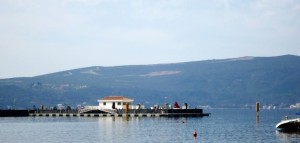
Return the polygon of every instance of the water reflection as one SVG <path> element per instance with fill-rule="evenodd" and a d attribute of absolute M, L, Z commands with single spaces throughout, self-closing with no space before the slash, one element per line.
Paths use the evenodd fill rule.
<path fill-rule="evenodd" d="M 276 137 L 282 141 L 282 142 L 287 143 L 293 143 L 297 142 L 299 143 L 300 141 L 300 131 L 292 131 L 280 130 L 276 130 Z"/>
<path fill-rule="evenodd" d="M 196 130 L 198 134 L 197 142 L 220 142 L 224 143 L 241 142 L 245 143 L 262 142 L 270 143 L 277 142 L 293 143 L 300 142 L 300 136 L 299 132 L 293 133 L 276 131 L 275 126 L 283 115 L 295 112 L 292 110 L 264 110 L 260 112 L 259 120 L 252 110 L 242 109 L 214 109 L 208 112 L 214 113 L 211 116 L 202 118 L 190 118 L 138 117 L 43 117 L 5 118 L 0 118 L 0 142 L 11 143 L 19 143 L 28 142 L 32 143 L 51 142 L 93 143 L 106 142 L 104 143 L 127 142 L 137 143 L 144 142 L 167 142 L 175 143 L 180 142 L 194 142 L 193 131 Z"/>
<path fill-rule="evenodd" d="M 259 122 L 259 115 L 256 115 L 256 123 L 258 126 Z"/>

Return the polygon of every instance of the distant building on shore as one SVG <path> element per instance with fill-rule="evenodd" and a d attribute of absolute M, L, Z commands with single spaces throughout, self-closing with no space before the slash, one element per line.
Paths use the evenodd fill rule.
<path fill-rule="evenodd" d="M 300 103 L 296 103 L 295 105 L 290 105 L 290 109 L 300 109 Z"/>
<path fill-rule="evenodd" d="M 135 100 L 122 96 L 108 96 L 98 100 L 99 104 L 99 108 L 102 109 L 126 109 L 126 106 L 128 106 L 130 110 L 132 107 L 132 102 Z"/>

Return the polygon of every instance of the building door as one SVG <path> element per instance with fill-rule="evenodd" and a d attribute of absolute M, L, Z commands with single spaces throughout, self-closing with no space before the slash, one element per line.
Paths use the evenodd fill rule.
<path fill-rule="evenodd" d="M 115 109 L 115 102 L 113 102 L 112 105 L 112 109 Z"/>

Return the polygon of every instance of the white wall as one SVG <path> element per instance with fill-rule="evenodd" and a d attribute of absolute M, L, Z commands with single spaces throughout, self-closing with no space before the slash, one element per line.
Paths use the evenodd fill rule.
<path fill-rule="evenodd" d="M 106 105 L 103 105 L 103 102 L 100 102 L 99 104 L 99 108 L 102 109 L 112 109 L 113 102 L 106 102 Z M 115 108 L 118 109 L 125 109 L 125 104 L 124 106 L 122 101 L 121 104 L 122 105 L 118 105 L 119 102 L 115 102 Z M 129 107 L 130 109 L 130 106 Z"/>

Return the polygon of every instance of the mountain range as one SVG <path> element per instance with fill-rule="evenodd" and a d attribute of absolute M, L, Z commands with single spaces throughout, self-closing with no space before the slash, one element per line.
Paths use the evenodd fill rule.
<path fill-rule="evenodd" d="M 155 104 L 163 104 L 168 103 L 172 104 L 176 101 L 182 104 L 187 103 L 192 106 L 205 105 L 209 105 L 212 107 L 242 107 L 254 105 L 257 101 L 264 105 L 274 105 L 284 107 L 300 102 L 300 57 L 293 55 L 285 55 L 273 57 L 246 57 L 217 60 L 210 60 L 178 63 L 166 64 L 142 65 L 133 65 L 108 67 L 96 66 L 64 71 L 32 77 L 25 77 L 4 79 L 0 79 L 0 109 L 9 107 L 16 108 L 30 108 L 42 105 L 46 107 L 52 107 L 58 104 L 68 105 L 75 107 L 78 105 L 97 105 L 97 100 L 106 96 L 113 95 L 119 95 L 128 97 L 134 99 L 134 103 L 141 103 L 148 107 Z"/>

